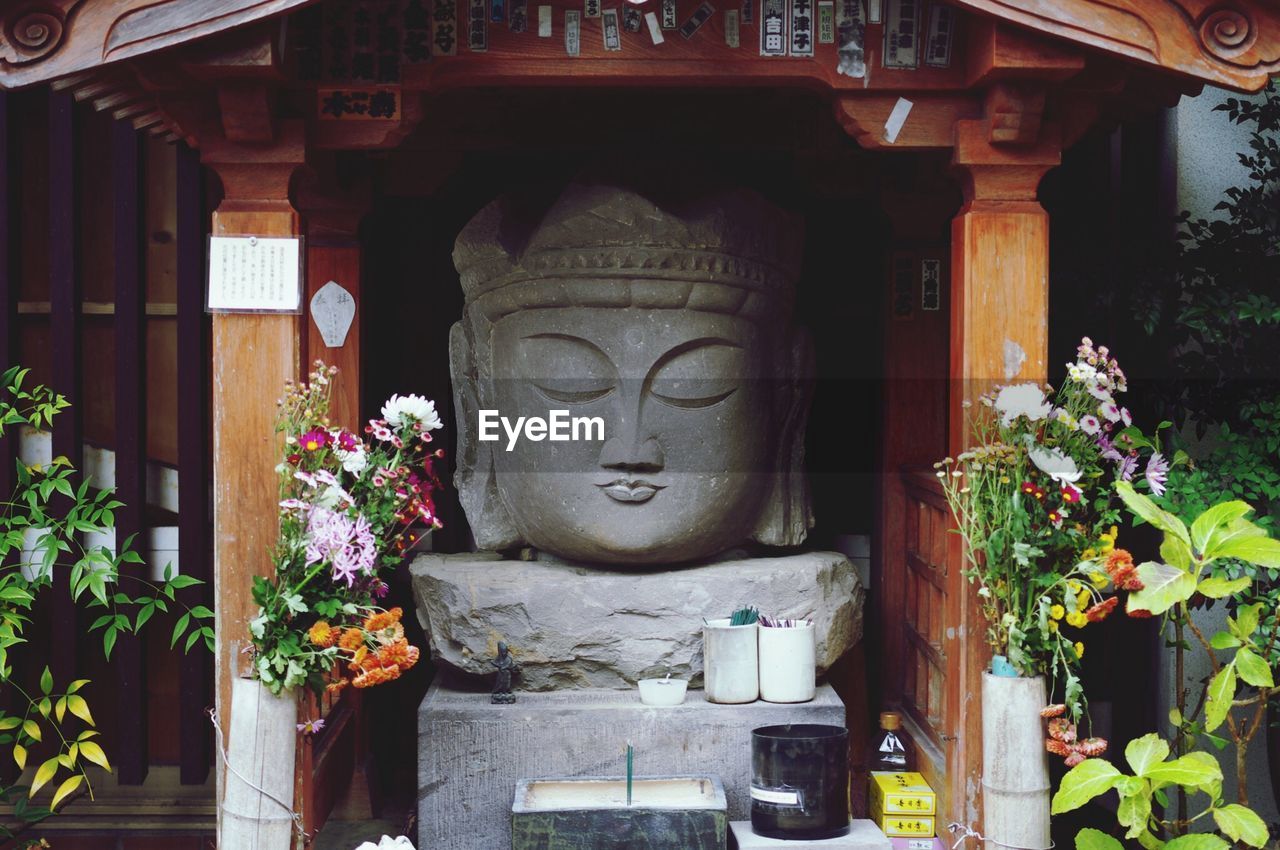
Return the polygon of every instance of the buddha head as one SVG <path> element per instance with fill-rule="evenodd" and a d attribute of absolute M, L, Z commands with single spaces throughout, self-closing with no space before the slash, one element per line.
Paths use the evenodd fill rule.
<path fill-rule="evenodd" d="M 457 238 L 454 257 L 465 295 L 464 317 L 452 328 L 450 346 L 459 438 L 457 488 L 479 548 L 499 550 L 528 545 L 572 562 L 638 566 L 702 560 L 753 542 L 770 546 L 799 545 L 812 525 L 802 465 L 811 355 L 808 338 L 790 323 L 801 245 L 800 221 L 745 189 L 661 203 L 615 185 L 574 183 L 551 202 L 533 206 L 513 199 L 496 200 L 476 215 Z M 553 423 L 520 430 L 521 417 Z"/>

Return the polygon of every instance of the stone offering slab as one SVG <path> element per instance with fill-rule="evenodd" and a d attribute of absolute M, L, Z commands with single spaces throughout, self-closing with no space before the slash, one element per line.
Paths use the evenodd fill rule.
<path fill-rule="evenodd" d="M 722 780 L 730 819 L 750 818 L 751 730 L 759 726 L 787 723 L 845 724 L 845 708 L 830 686 L 820 686 L 813 702 L 789 706 L 762 702 L 733 706 L 706 703 L 702 691 L 690 691 L 683 705 L 661 709 L 640 704 L 637 691 L 592 690 L 572 692 L 520 693 L 515 705 L 491 705 L 488 692 L 467 692 L 438 682 L 433 684 L 419 711 L 419 846 L 440 850 L 504 850 L 511 846 L 511 809 L 517 781 L 530 778 L 615 776 L 625 772 L 625 746 L 633 744 L 636 776 L 715 774 Z"/>
<path fill-rule="evenodd" d="M 521 669 L 515 683 L 522 690 L 634 687 L 639 679 L 671 674 L 701 686 L 703 618 L 728 617 L 734 607 L 750 603 L 771 616 L 814 619 L 817 638 L 817 665 L 819 677 L 862 638 L 864 590 L 850 561 L 838 552 L 812 552 L 781 557 L 736 559 L 653 572 L 607 570 L 557 562 L 502 560 L 492 553 L 457 555 L 422 554 L 412 563 L 411 572 L 419 617 L 430 638 L 433 657 L 464 673 L 490 675 L 498 641 L 506 641 Z"/>

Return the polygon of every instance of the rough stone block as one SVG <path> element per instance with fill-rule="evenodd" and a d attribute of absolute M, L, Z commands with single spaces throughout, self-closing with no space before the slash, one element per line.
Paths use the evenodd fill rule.
<path fill-rule="evenodd" d="M 750 814 L 751 730 L 760 726 L 787 723 L 845 724 L 845 708 L 830 686 L 820 686 L 813 702 L 787 706 L 761 702 L 732 706 L 707 703 L 701 691 L 690 691 L 684 704 L 667 709 L 640 705 L 637 691 L 602 690 L 521 694 L 515 705 L 491 705 L 488 692 L 469 692 L 437 682 L 433 684 L 419 711 L 419 847 L 435 850 L 503 850 L 511 846 L 511 810 L 517 781 L 530 778 L 610 776 L 625 772 L 625 745 L 633 744 L 636 776 L 715 774 L 722 779 L 730 819 L 744 819 Z"/>
<path fill-rule="evenodd" d="M 769 848 L 805 848 L 809 850 L 891 850 L 891 842 L 873 822 L 865 820 L 852 820 L 850 832 L 842 837 L 813 841 L 776 839 L 756 835 L 752 830 L 750 820 L 730 822 L 729 850 L 765 850 Z"/>
<path fill-rule="evenodd" d="M 751 603 L 770 616 L 814 619 L 817 638 L 817 667 L 820 676 L 861 639 L 864 590 L 850 561 L 838 552 L 813 552 L 773 558 L 735 559 L 656 572 L 612 571 L 554 562 L 501 560 L 494 554 L 443 555 L 426 553 L 414 561 L 411 570 L 419 616 L 430 638 L 434 658 L 469 674 L 491 674 L 498 641 L 506 641 L 521 668 L 516 687 L 525 690 L 633 687 L 639 679 L 666 674 L 702 682 L 702 618 L 726 617 L 739 605 Z"/>

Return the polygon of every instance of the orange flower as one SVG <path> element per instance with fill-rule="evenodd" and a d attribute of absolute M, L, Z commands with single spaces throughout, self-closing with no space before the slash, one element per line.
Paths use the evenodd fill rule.
<path fill-rule="evenodd" d="M 1089 608 L 1085 613 L 1088 622 L 1095 623 L 1104 620 L 1115 608 L 1118 604 L 1119 598 L 1114 596 Z"/>
<path fill-rule="evenodd" d="M 1064 758 L 1070 755 L 1072 751 L 1071 747 L 1067 744 L 1049 737 L 1045 742 L 1045 748 L 1047 752 Z"/>
<path fill-rule="evenodd" d="M 365 631 L 376 632 L 390 627 L 394 624 L 399 623 L 403 615 L 403 610 L 399 607 L 395 607 L 389 610 L 376 613 L 367 618 L 364 624 Z"/>
<path fill-rule="evenodd" d="M 347 687 L 350 683 L 349 679 L 343 678 L 335 681 L 331 682 L 326 685 L 326 692 L 330 694 L 338 694 Z"/>
<path fill-rule="evenodd" d="M 389 626 L 371 634 L 378 643 L 382 645 L 387 645 L 404 641 L 404 629 L 401 623 L 394 623 Z"/>
<path fill-rule="evenodd" d="M 382 646 L 377 653 L 377 658 L 380 664 L 385 667 L 394 664 L 399 665 L 408 661 L 409 654 L 408 652 L 409 646 L 405 641 L 401 640 Z"/>
<path fill-rule="evenodd" d="M 348 628 L 342 634 L 337 644 L 343 649 L 354 652 L 364 646 L 364 635 L 360 629 L 352 628 Z"/>
<path fill-rule="evenodd" d="M 398 678 L 400 674 L 400 668 L 394 664 L 388 667 L 378 667 L 364 672 L 356 677 L 352 683 L 356 688 L 368 688 Z"/>
<path fill-rule="evenodd" d="M 1050 737 L 1064 744 L 1073 744 L 1077 738 L 1077 732 L 1075 724 L 1065 717 L 1060 717 L 1049 720 L 1048 729 Z"/>
<path fill-rule="evenodd" d="M 1129 552 L 1123 549 L 1115 549 L 1106 557 L 1105 568 L 1113 583 L 1118 589 L 1133 591 L 1142 590 L 1144 586 L 1137 574 L 1137 569 Z"/>
<path fill-rule="evenodd" d="M 354 654 L 349 666 L 352 671 L 355 672 L 364 669 L 364 664 L 365 660 L 368 655 L 368 648 L 361 646 Z"/>
<path fill-rule="evenodd" d="M 1041 718 L 1053 718 L 1060 717 L 1066 713 L 1066 707 L 1064 704 L 1053 704 L 1046 707 L 1040 711 Z"/>
<path fill-rule="evenodd" d="M 329 648 L 333 645 L 338 635 L 336 631 L 324 620 L 319 620 L 309 629 L 308 636 L 311 642 L 316 645 L 323 648 Z"/>
<path fill-rule="evenodd" d="M 1106 751 L 1108 747 L 1108 743 L 1105 739 L 1094 737 L 1080 741 L 1076 746 L 1077 751 L 1089 758 L 1097 757 L 1103 755 Z"/>

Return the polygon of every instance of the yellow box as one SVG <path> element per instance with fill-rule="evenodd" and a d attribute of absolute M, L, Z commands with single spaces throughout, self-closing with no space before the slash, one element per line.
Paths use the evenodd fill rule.
<path fill-rule="evenodd" d="M 936 795 L 920 773 L 912 772 L 902 773 L 877 771 L 871 773 L 871 785 L 870 806 L 888 815 L 932 816 L 936 814 Z"/>
<path fill-rule="evenodd" d="M 936 822 L 934 816 L 920 816 L 909 814 L 884 814 L 877 808 L 873 806 L 870 812 L 871 819 L 879 827 L 886 837 L 892 838 L 905 837 L 933 837 L 936 832 Z"/>

